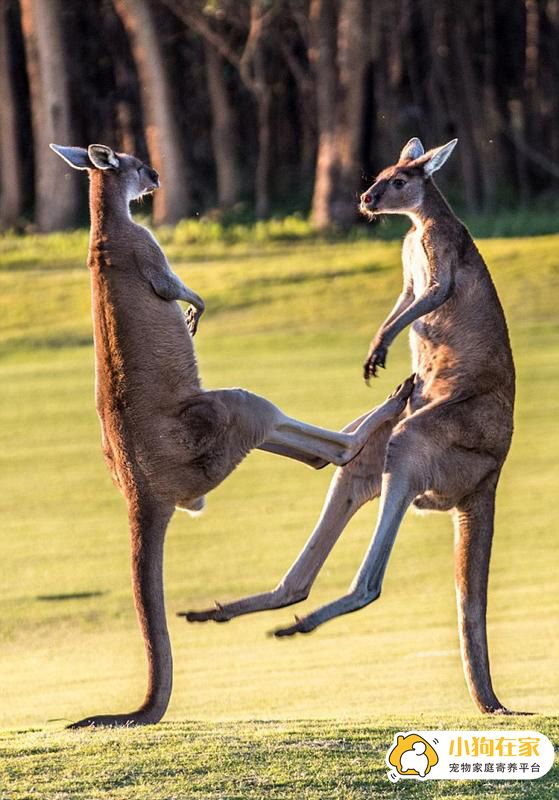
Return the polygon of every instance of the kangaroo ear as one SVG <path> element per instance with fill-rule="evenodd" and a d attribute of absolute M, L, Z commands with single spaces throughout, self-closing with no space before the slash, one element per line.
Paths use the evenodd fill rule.
<path fill-rule="evenodd" d="M 106 170 L 112 168 L 117 169 L 120 163 L 118 158 L 110 147 L 98 144 L 93 144 L 88 146 L 88 154 L 93 165 L 99 169 Z"/>
<path fill-rule="evenodd" d="M 58 155 L 72 167 L 78 169 L 83 170 L 92 168 L 92 164 L 89 157 L 88 152 L 85 148 L 75 147 L 69 147 L 57 145 L 52 143 L 48 146 Z"/>
<path fill-rule="evenodd" d="M 422 160 L 424 172 L 428 177 L 443 166 L 451 154 L 459 139 L 454 139 L 446 144 L 427 152 Z"/>
<path fill-rule="evenodd" d="M 415 160 L 424 154 L 424 148 L 420 138 L 415 137 L 410 139 L 401 151 L 399 159 L 401 161 Z"/>

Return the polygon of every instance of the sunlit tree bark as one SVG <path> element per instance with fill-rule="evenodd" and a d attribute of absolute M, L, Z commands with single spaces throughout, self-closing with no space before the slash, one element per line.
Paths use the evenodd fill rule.
<path fill-rule="evenodd" d="M 25 43 L 27 68 L 31 98 L 35 164 L 35 218 L 40 231 L 51 231 L 72 227 L 77 224 L 80 216 L 80 196 L 75 171 L 68 167 L 48 149 L 49 143 L 74 144 L 68 78 L 68 66 L 65 60 L 65 44 L 62 26 L 62 0 L 20 0 L 22 27 Z"/>
<path fill-rule="evenodd" d="M 198 210 L 216 201 L 224 209 L 251 195 L 250 211 L 263 218 L 274 208 L 307 210 L 310 197 L 313 223 L 318 227 L 352 225 L 358 194 L 370 177 L 398 154 L 404 140 L 418 134 L 428 147 L 457 136 L 460 144 L 441 178 L 471 211 L 492 210 L 507 196 L 510 203 L 530 204 L 535 196 L 551 196 L 559 170 L 559 47 L 559 0 L 446 0 L 172 0 L 95 0 L 89 3 L 64 3 L 60 0 L 0 0 L 4 15 L 0 20 L 0 224 L 10 225 L 21 216 L 22 194 L 26 214 L 33 198 L 37 225 L 45 230 L 70 226 L 81 220 L 83 195 L 74 175 L 46 149 L 51 140 L 81 144 L 106 135 L 115 146 L 145 155 L 146 145 L 152 162 L 161 174 L 163 187 L 155 198 L 155 221 L 174 221 L 192 212 L 194 195 Z M 11 158 L 16 149 L 35 158 Z M 20 5 L 24 44 L 17 27 Z M 5 8 L 12 36 L 6 38 Z M 29 197 L 34 176 L 34 198 Z"/>
<path fill-rule="evenodd" d="M 316 87 L 318 122 L 318 151 L 312 209 L 313 223 L 320 228 L 336 225 L 348 226 L 356 217 L 356 198 L 360 189 L 361 149 L 364 103 L 364 75 L 368 62 L 366 42 L 366 20 L 364 0 L 311 0 L 310 21 L 311 60 L 314 66 Z"/>
<path fill-rule="evenodd" d="M 183 153 L 180 132 L 174 107 L 169 76 L 166 72 L 163 43 L 160 39 L 151 0 L 115 0 L 115 6 L 129 35 L 133 53 L 140 79 L 147 143 L 151 164 L 160 174 L 162 187 L 154 196 L 154 223 L 173 223 L 191 214 L 192 204 L 188 171 Z"/>

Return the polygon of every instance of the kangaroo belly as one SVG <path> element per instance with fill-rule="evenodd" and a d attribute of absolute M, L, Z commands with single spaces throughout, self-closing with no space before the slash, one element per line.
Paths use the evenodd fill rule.
<path fill-rule="evenodd" d="M 438 318 L 434 315 L 427 315 L 414 323 L 410 331 L 410 344 L 413 370 L 417 377 L 410 405 L 414 411 L 429 403 L 446 398 L 450 400 L 460 397 L 495 396 L 511 409 L 514 402 L 514 369 L 510 349 L 504 346 L 500 350 L 492 339 L 479 332 L 466 334 L 459 325 L 454 325 L 448 318 Z"/>
<path fill-rule="evenodd" d="M 419 319 L 412 327 L 410 331 L 410 346 L 412 358 L 412 369 L 416 376 L 414 390 L 410 399 L 410 409 L 415 411 L 439 398 L 450 396 L 459 388 L 463 389 L 464 372 L 456 368 L 458 363 L 457 354 L 448 343 L 444 342 L 442 334 L 431 324 Z"/>

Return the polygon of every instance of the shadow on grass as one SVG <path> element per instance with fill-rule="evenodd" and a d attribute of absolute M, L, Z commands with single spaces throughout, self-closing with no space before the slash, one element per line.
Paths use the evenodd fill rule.
<path fill-rule="evenodd" d="M 56 602 L 74 600 L 86 599 L 103 596 L 107 592 L 97 591 L 92 591 L 90 592 L 81 592 L 61 594 L 41 595 L 36 596 L 36 600 L 43 602 Z"/>
<path fill-rule="evenodd" d="M 377 264 L 369 264 L 361 267 L 351 268 L 344 270 L 323 270 L 319 272 L 315 271 L 293 273 L 283 276 L 280 275 L 271 277 L 263 276 L 248 279 L 242 282 L 242 285 L 246 287 L 267 287 L 316 282 L 341 278 L 349 278 L 358 275 L 378 273 L 383 268 Z"/>
<path fill-rule="evenodd" d="M 64 334 L 56 335 L 47 335 L 41 338 L 34 336 L 24 335 L 7 339 L 2 344 L 0 350 L 0 361 L 6 356 L 10 356 L 17 352 L 25 351 L 39 354 L 48 351 L 64 350 L 70 348 L 84 348 L 93 346 L 93 338 L 91 333 L 82 334 L 69 332 Z"/>

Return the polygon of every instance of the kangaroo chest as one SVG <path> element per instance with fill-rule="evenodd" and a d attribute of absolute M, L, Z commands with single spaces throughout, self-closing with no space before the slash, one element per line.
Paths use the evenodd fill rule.
<path fill-rule="evenodd" d="M 437 315 L 426 314 L 413 322 L 411 326 L 409 335 L 413 369 L 418 377 L 418 385 L 430 384 L 437 379 L 438 367 L 443 365 L 446 361 L 443 347 L 441 351 L 441 338 Z M 402 254 L 405 284 L 412 287 L 414 300 L 418 300 L 426 291 L 431 282 L 429 261 L 422 243 L 423 230 L 419 225 L 415 230 L 409 233 L 404 241 Z M 419 407 L 427 402 L 422 391 L 417 391 L 411 405 L 415 408 Z"/>
<path fill-rule="evenodd" d="M 96 373 L 96 405 L 101 424 L 104 454 L 111 474 L 121 488 L 130 480 L 131 466 L 141 461 L 143 453 L 155 450 L 163 442 L 185 399 L 193 391 L 200 390 L 193 347 L 182 313 L 177 303 L 162 300 L 145 284 L 130 277 L 124 283 L 115 277 L 95 275 L 92 284 L 92 298 L 94 329 Z"/>
<path fill-rule="evenodd" d="M 418 227 L 407 235 L 404 241 L 402 257 L 403 257 L 404 277 L 406 283 L 411 285 L 413 289 L 414 298 L 417 299 L 424 293 L 429 284 L 429 262 L 422 243 L 422 238 L 423 232 L 422 228 Z"/>

